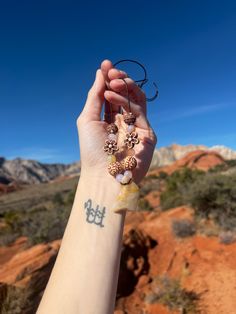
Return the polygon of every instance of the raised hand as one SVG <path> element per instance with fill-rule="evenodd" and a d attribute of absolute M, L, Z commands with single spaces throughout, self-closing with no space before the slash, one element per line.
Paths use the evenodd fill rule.
<path fill-rule="evenodd" d="M 133 173 L 134 182 L 139 183 L 145 175 L 150 165 L 157 140 L 156 135 L 147 118 L 146 111 L 146 98 L 145 94 L 126 73 L 115 68 L 113 68 L 112 63 L 108 60 L 104 60 L 101 65 L 101 69 L 97 70 L 95 81 L 88 94 L 87 100 L 82 112 L 77 120 L 80 143 L 82 172 L 86 175 L 93 175 L 102 177 L 107 176 L 111 177 L 107 170 L 107 156 L 103 149 L 104 143 L 107 136 L 106 128 L 109 122 L 108 117 L 117 124 L 119 131 L 118 146 L 121 152 L 125 153 L 124 148 L 124 142 L 126 130 L 126 125 L 123 120 L 123 116 L 118 112 L 121 106 L 124 112 L 129 111 L 127 88 L 129 92 L 130 104 L 131 112 L 135 114 L 136 118 L 135 126 L 140 142 L 134 148 L 135 154 L 138 164 Z M 102 107 L 105 101 L 105 120 L 101 120 Z M 112 117 L 108 116 L 111 112 L 110 109 L 112 109 Z M 122 80 L 124 78 L 127 84 Z"/>

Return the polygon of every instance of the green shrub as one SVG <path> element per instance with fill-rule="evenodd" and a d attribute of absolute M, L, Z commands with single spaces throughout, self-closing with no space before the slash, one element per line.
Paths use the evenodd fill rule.
<path fill-rule="evenodd" d="M 231 244 L 235 242 L 236 242 L 236 234 L 234 232 L 230 231 L 222 231 L 224 232 L 220 232 L 219 237 L 219 238 L 220 243 L 227 244 L 225 245 L 230 244 Z"/>
<path fill-rule="evenodd" d="M 185 196 L 185 200 L 195 208 L 196 212 L 200 217 L 211 218 L 218 224 L 226 230 L 231 230 L 236 228 L 236 175 L 226 176 L 228 175 L 214 174 L 208 174 L 200 179 L 202 180 L 197 180 L 189 186 L 188 191 Z"/>
<path fill-rule="evenodd" d="M 168 174 L 166 172 L 160 171 L 159 176 L 160 179 L 165 180 L 168 176 Z"/>
<path fill-rule="evenodd" d="M 148 211 L 152 211 L 153 209 L 153 208 L 148 201 L 149 200 L 147 200 L 143 198 L 139 199 L 139 201 L 138 206 L 139 210 Z"/>
<path fill-rule="evenodd" d="M 199 299 L 198 295 L 193 292 L 187 291 L 181 287 L 179 280 L 172 279 L 165 275 L 163 276 L 159 276 L 155 278 L 153 284 L 152 282 L 154 293 L 148 294 L 145 298 L 145 302 L 150 303 L 161 303 L 167 306 L 172 310 L 181 310 L 181 313 L 185 313 L 192 314 L 197 313 L 197 300 Z"/>
<path fill-rule="evenodd" d="M 236 230 L 236 174 L 227 175 L 214 172 L 205 173 L 197 170 L 183 169 L 180 171 L 175 172 L 167 178 L 165 190 L 161 195 L 160 199 L 161 201 L 161 206 L 163 210 L 186 204 L 192 206 L 195 210 L 196 217 L 203 218 L 212 219 L 224 230 Z"/>
<path fill-rule="evenodd" d="M 196 170 L 192 170 L 188 168 L 183 168 L 183 169 L 176 171 L 171 175 L 166 178 L 166 182 L 165 191 L 161 193 L 160 202 L 161 200 L 161 206 L 163 210 L 176 207 L 185 204 L 185 195 L 189 187 L 189 185 L 196 181 L 198 177 L 202 177 L 206 174 L 202 171 Z"/>
<path fill-rule="evenodd" d="M 16 287 L 12 286 L 8 286 L 6 289 L 6 293 L 5 297 L 1 302 L 0 306 L 0 310 L 2 314 L 18 314 L 25 313 L 26 308 L 29 306 L 30 302 L 28 292 L 26 289 Z"/>
<path fill-rule="evenodd" d="M 231 168 L 236 167 L 236 160 L 226 160 L 224 163 L 217 165 L 209 170 L 209 172 L 214 173 L 219 173 L 227 170 Z"/>
<path fill-rule="evenodd" d="M 232 160 L 227 160 L 226 163 L 227 164 L 229 168 L 234 167 L 236 167 L 236 159 Z"/>
<path fill-rule="evenodd" d="M 67 204 L 65 205 L 72 206 L 73 204 L 76 192 L 76 187 L 68 193 L 65 203 Z"/>
<path fill-rule="evenodd" d="M 62 198 L 61 192 L 60 194 L 59 192 L 55 194 L 53 198 L 53 203 L 57 204 L 58 205 L 63 205 L 64 203 L 63 196 Z"/>
<path fill-rule="evenodd" d="M 4 216 L 7 227 L 0 231 L 0 245 L 6 245 L 10 243 L 20 236 L 24 236 L 28 237 L 31 244 L 36 244 L 36 243 L 53 241 L 53 240 L 61 238 L 63 235 L 66 224 L 70 213 L 71 207 L 67 206 L 59 207 L 54 207 L 50 209 L 44 206 L 40 206 L 32 209 L 29 211 L 14 212 L 14 211 L 6 213 Z"/>
<path fill-rule="evenodd" d="M 187 219 L 182 219 L 180 220 L 174 220 L 172 223 L 172 230 L 175 236 L 182 238 L 183 238 L 195 235 L 196 229 L 194 222 Z"/>
<path fill-rule="evenodd" d="M 159 190 L 161 185 L 161 182 L 159 178 L 158 177 L 152 178 L 147 177 L 143 181 L 141 185 L 140 192 L 140 197 L 143 197 L 150 193 L 150 192 Z"/>

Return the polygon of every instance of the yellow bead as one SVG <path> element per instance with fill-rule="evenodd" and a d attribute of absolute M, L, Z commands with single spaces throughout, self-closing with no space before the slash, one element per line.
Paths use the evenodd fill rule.
<path fill-rule="evenodd" d="M 107 158 L 108 162 L 108 163 L 112 163 L 116 161 L 116 157 L 113 155 L 108 155 L 108 160 Z"/>

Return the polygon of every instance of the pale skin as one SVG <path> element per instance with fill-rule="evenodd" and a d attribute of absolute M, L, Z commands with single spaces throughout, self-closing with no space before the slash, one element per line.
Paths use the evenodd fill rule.
<path fill-rule="evenodd" d="M 128 85 L 131 102 L 131 109 L 137 118 L 135 123 L 140 142 L 135 148 L 135 156 L 139 164 L 134 172 L 134 183 L 139 184 L 149 168 L 157 140 L 156 135 L 147 119 L 146 112 L 146 98 L 144 93 L 127 74 L 114 68 L 110 60 L 104 60 L 96 73 L 96 78 L 88 94 L 87 100 L 82 111 L 77 120 L 81 158 L 81 174 L 78 184 L 75 197 L 70 216 L 62 241 L 61 247 L 45 291 L 37 312 L 39 314 L 111 314 L 114 310 L 117 285 L 124 223 L 126 210 L 116 213 L 109 210 L 120 190 L 121 186 L 107 171 L 107 156 L 103 149 L 104 143 L 107 136 L 106 127 L 108 123 L 102 119 L 101 114 L 105 100 L 111 104 L 113 113 L 113 118 L 119 128 L 119 135 L 118 146 L 122 143 L 125 132 L 125 125 L 119 112 L 120 105 L 124 111 L 128 111 L 127 91 L 125 83 L 120 79 L 124 77 Z M 86 211 L 90 208 L 99 208 L 102 219 L 94 220 L 87 216 Z M 108 85 L 110 90 L 105 90 Z"/>

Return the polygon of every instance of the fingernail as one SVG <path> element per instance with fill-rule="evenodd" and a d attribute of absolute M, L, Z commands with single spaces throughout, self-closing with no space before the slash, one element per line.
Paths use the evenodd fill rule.
<path fill-rule="evenodd" d="M 127 76 L 127 73 L 125 71 L 119 70 L 119 72 Z"/>

